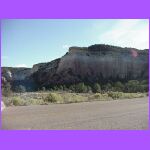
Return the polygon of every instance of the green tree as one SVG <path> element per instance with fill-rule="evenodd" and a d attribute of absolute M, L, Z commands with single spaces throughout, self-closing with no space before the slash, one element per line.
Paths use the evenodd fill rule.
<path fill-rule="evenodd" d="M 139 92 L 148 92 L 148 84 L 140 84 L 139 87 Z"/>
<path fill-rule="evenodd" d="M 143 85 L 147 84 L 148 86 L 148 80 L 143 80 L 139 83 Z"/>
<path fill-rule="evenodd" d="M 139 81 L 135 80 L 131 80 L 129 81 L 125 84 L 125 88 L 126 92 L 131 92 L 129 93 L 134 92 L 139 92 L 139 84 L 140 86 Z"/>
<path fill-rule="evenodd" d="M 120 92 L 124 90 L 124 85 L 120 82 L 119 81 L 115 83 L 114 86 L 115 91 L 116 91 Z"/>

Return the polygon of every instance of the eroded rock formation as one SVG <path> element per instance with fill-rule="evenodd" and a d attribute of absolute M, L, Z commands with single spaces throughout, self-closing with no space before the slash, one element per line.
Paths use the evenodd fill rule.
<path fill-rule="evenodd" d="M 28 81 L 32 80 L 38 87 L 47 86 L 57 84 L 69 84 L 81 82 L 91 82 L 89 83 L 98 82 L 102 82 L 110 80 L 114 81 L 119 80 L 131 80 L 135 79 L 137 80 L 148 79 L 148 49 L 144 50 L 140 50 L 132 48 L 124 48 L 113 46 L 100 44 L 98 45 L 94 45 L 87 47 L 70 47 L 68 52 L 64 56 L 60 58 L 47 63 L 42 63 L 34 65 L 33 68 L 3 68 L 2 77 L 9 81 L 13 80 L 14 81 L 18 80 L 23 81 L 28 79 Z"/>

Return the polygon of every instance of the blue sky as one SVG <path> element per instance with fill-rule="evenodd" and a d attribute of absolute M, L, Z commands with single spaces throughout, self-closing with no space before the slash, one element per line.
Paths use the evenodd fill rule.
<path fill-rule="evenodd" d="M 25 67 L 32 67 L 33 64 L 44 62 L 48 62 L 64 55 L 68 50 L 69 46 L 89 46 L 93 44 L 108 44 L 125 47 L 132 47 L 136 48 L 141 49 L 149 48 L 149 23 L 148 19 L 86 19 L 10 19 L 6 19 L 1 21 L 1 34 L 2 42 L 1 40 L 2 57 L 2 66 Z"/>

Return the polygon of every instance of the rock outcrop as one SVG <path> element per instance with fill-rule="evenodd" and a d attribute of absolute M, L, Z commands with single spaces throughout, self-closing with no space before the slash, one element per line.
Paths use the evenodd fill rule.
<path fill-rule="evenodd" d="M 137 80 L 148 79 L 148 49 L 144 50 L 140 50 L 133 48 L 124 48 L 113 46 L 100 44 L 98 45 L 94 45 L 87 47 L 70 47 L 68 52 L 64 56 L 60 58 L 47 63 L 42 63 L 34 65 L 33 68 L 3 68 L 2 77 L 9 81 L 11 80 L 9 79 L 22 81 L 27 79 L 35 82 L 38 87 L 47 86 L 57 84 L 69 84 L 81 82 L 87 82 L 91 83 L 96 82 L 102 82 L 110 80 L 115 81 L 120 80 L 122 81 L 127 80 L 131 80 L 135 79 Z"/>
<path fill-rule="evenodd" d="M 2 70 L 2 75 L 5 79 L 5 80 L 9 81 L 14 80 L 24 80 L 31 75 L 31 68 L 21 68 L 7 67 L 3 67 Z"/>

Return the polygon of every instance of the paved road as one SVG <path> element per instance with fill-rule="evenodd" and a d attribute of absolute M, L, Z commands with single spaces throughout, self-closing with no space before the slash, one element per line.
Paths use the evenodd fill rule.
<path fill-rule="evenodd" d="M 148 129 L 148 98 L 136 98 L 138 99 L 122 100 L 93 102 L 89 102 L 69 104 L 57 104 L 37 106 L 27 106 L 9 107 L 3 110 L 2 115 L 2 129 L 22 129 L 26 130 L 39 129 L 43 130 L 46 129 L 86 129 L 90 130 L 95 129 L 110 129 L 108 130 L 115 129 Z"/>

